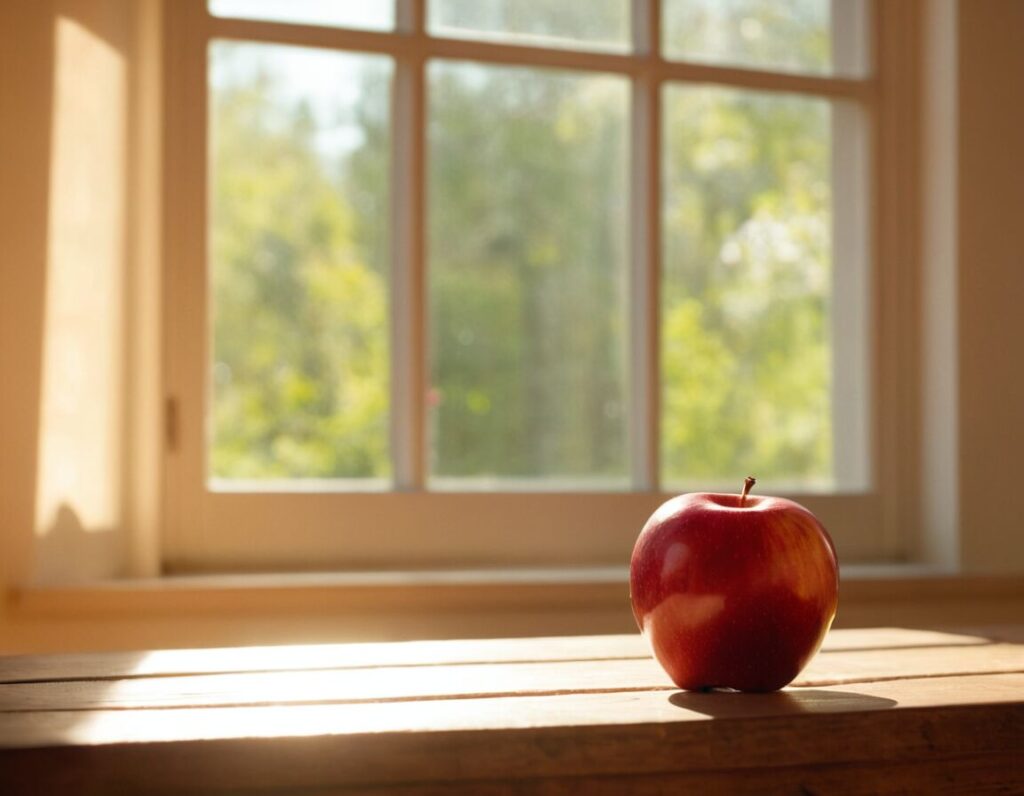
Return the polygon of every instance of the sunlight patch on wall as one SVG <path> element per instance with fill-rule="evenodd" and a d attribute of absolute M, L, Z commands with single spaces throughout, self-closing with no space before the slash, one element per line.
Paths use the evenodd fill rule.
<path fill-rule="evenodd" d="M 125 181 L 127 66 L 121 52 L 77 22 L 63 17 L 56 20 L 53 113 L 43 376 L 39 436 L 39 462 L 36 519 L 36 535 L 103 531 L 118 526 L 122 511 L 121 487 L 124 359 Z"/>

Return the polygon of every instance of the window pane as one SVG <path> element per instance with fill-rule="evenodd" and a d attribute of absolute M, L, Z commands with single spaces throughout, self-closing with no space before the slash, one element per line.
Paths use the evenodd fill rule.
<path fill-rule="evenodd" d="M 209 10 L 214 16 L 290 23 L 378 30 L 387 30 L 394 28 L 394 0 L 290 0 L 209 0 Z"/>
<path fill-rule="evenodd" d="M 211 269 L 213 350 L 209 474 L 218 479 L 314 478 L 363 478 L 387 476 L 389 469 L 388 436 L 388 131 L 391 64 L 387 59 L 276 45 L 216 42 L 210 46 Z"/>
<path fill-rule="evenodd" d="M 431 464 L 435 487 L 453 484 L 443 479 L 473 479 L 480 488 L 499 478 L 499 488 L 516 488 L 518 479 L 535 488 L 575 485 L 625 486 L 626 462 L 627 127 L 628 85 L 621 78 L 443 62 L 430 65 L 429 153 L 430 157 L 430 281 L 432 362 Z"/>
<path fill-rule="evenodd" d="M 432 0 L 429 4 L 429 32 L 439 36 L 494 40 L 525 45 L 625 52 L 630 48 L 629 0 L 588 0 L 584 2 L 567 2 L 563 0 Z"/>
<path fill-rule="evenodd" d="M 663 0 L 663 45 L 667 58 L 764 69 L 815 73 L 859 75 L 864 72 L 866 37 L 866 8 L 862 0 L 793 0 L 789 2 L 774 0 Z"/>
<path fill-rule="evenodd" d="M 750 472 L 764 481 L 812 488 L 832 485 L 832 458 L 830 313 L 832 254 L 832 218 L 830 105 L 827 101 L 726 89 L 668 86 L 665 91 L 662 334 L 662 473 L 667 484 L 736 486 Z"/>

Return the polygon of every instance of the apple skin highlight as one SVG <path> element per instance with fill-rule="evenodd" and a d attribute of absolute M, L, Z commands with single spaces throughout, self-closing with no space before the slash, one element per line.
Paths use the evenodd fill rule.
<path fill-rule="evenodd" d="M 834 619 L 838 596 L 838 566 L 833 543 L 814 515 L 797 503 L 783 498 L 729 494 L 698 493 L 679 496 L 664 503 L 645 524 L 634 547 L 631 564 L 631 598 L 634 615 L 656 658 L 679 688 L 690 690 L 724 688 L 760 692 L 778 690 L 792 681 L 815 655 Z"/>

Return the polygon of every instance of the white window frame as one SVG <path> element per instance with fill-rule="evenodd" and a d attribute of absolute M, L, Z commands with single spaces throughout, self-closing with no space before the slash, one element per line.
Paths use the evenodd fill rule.
<path fill-rule="evenodd" d="M 167 430 L 162 551 L 165 571 L 486 566 L 575 566 L 625 563 L 641 523 L 668 494 L 659 485 L 658 286 L 661 270 L 660 89 L 667 82 L 702 83 L 849 101 L 863 110 L 868 146 L 856 156 L 870 159 L 867 216 L 856 221 L 864 235 L 836 229 L 836 271 L 868 309 L 841 321 L 863 332 L 835 340 L 855 366 L 847 387 L 860 392 L 855 401 L 835 401 L 838 413 L 854 406 L 852 415 L 836 417 L 837 442 L 845 432 L 858 486 L 841 493 L 786 493 L 819 515 L 837 540 L 844 561 L 897 561 L 913 557 L 917 534 L 916 344 L 911 321 L 916 299 L 916 175 L 913 167 L 916 9 L 910 4 L 868 2 L 871 36 L 858 27 L 854 35 L 871 39 L 871 67 L 864 78 L 827 77 L 665 60 L 660 53 L 660 0 L 633 0 L 633 51 L 629 55 L 525 46 L 430 36 L 425 29 L 425 0 L 397 0 L 396 31 L 386 33 L 215 17 L 207 13 L 205 0 L 176 0 L 164 4 L 164 231 Z M 425 307 L 425 66 L 432 57 L 619 74 L 631 80 L 631 374 L 630 456 L 631 492 L 428 492 L 424 445 L 427 321 Z M 207 277 L 207 46 L 215 38 L 387 54 L 394 59 L 392 130 L 391 427 L 394 491 L 356 492 L 325 481 L 326 491 L 209 491 L 205 469 L 209 347 Z M 843 256 L 862 257 L 866 268 L 842 267 Z M 834 216 L 846 211 L 843 192 L 835 191 Z"/>

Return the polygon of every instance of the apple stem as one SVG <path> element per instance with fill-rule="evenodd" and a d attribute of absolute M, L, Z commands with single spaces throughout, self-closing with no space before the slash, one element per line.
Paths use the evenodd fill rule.
<path fill-rule="evenodd" d="M 756 483 L 756 478 L 752 476 L 749 476 L 745 479 L 739 502 L 739 507 L 743 507 L 747 496 L 750 490 Z"/>

